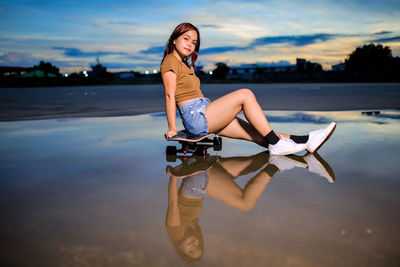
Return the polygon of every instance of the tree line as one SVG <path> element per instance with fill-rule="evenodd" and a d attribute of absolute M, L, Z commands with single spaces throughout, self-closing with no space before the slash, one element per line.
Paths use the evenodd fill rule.
<path fill-rule="evenodd" d="M 379 44 L 366 44 L 361 47 L 357 47 L 345 60 L 345 71 L 350 72 L 368 73 L 375 72 L 377 73 L 382 72 L 388 72 L 392 73 L 396 72 L 400 72 L 400 57 L 393 57 L 390 47 Z M 224 62 L 219 62 L 215 64 L 216 68 L 213 72 L 213 77 L 216 79 L 224 79 L 229 72 L 230 68 Z M 319 71 L 322 71 L 322 68 L 318 68 Z"/>

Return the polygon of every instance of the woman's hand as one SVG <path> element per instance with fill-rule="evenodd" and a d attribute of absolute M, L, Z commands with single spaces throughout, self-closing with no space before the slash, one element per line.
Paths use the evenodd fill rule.
<path fill-rule="evenodd" d="M 176 135 L 177 135 L 177 131 L 175 130 L 170 130 L 165 133 L 165 138 L 167 139 Z"/>

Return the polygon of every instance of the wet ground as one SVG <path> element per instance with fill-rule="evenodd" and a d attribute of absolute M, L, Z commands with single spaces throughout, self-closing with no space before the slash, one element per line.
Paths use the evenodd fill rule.
<path fill-rule="evenodd" d="M 36 120 L 0 123 L 0 202 L 1 208 L 0 231 L 0 262 L 2 266 L 186 266 L 188 261 L 194 261 L 200 266 L 400 266 L 400 111 L 393 110 L 365 113 L 361 110 L 335 112 L 265 111 L 275 131 L 301 134 L 323 127 L 333 120 L 338 123 L 335 133 L 314 157 L 301 152 L 295 157 L 272 159 L 263 148 L 251 143 L 223 138 L 222 152 L 210 148 L 207 156 L 166 158 L 165 149 L 168 144 L 162 136 L 166 128 L 164 113 L 122 117 Z M 274 160 L 277 165 L 286 162 L 287 170 L 272 173 L 268 168 Z"/>
<path fill-rule="evenodd" d="M 0 88 L 0 121 L 10 121 L 36 119 L 113 116 L 126 116 L 161 112 L 165 110 L 164 88 L 161 83 L 149 85 L 115 85 L 93 86 L 59 87 L 15 88 Z M 291 83 L 287 84 L 281 83 L 258 84 L 254 83 L 232 84 L 202 84 L 201 88 L 204 95 L 213 101 L 218 98 L 237 89 L 244 88 L 250 88 L 256 96 L 259 103 L 264 110 L 293 110 L 324 111 L 374 109 L 400 109 L 400 83 Z"/>

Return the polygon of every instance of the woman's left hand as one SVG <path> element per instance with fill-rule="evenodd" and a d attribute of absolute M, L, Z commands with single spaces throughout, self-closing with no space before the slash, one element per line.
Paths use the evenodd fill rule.
<path fill-rule="evenodd" d="M 170 130 L 165 133 L 165 138 L 167 139 L 176 135 L 177 135 L 177 132 L 173 130 Z"/>

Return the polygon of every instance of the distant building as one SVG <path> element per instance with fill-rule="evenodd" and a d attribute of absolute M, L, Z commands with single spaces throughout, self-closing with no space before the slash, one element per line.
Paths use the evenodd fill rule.
<path fill-rule="evenodd" d="M 8 66 L 0 66 L 0 75 L 3 76 L 20 76 L 30 70 L 31 68 L 20 67 Z"/>
<path fill-rule="evenodd" d="M 234 66 L 230 67 L 230 71 L 226 77 L 228 79 L 242 79 L 251 80 L 256 79 L 258 78 L 258 74 L 264 73 L 268 73 L 291 72 L 295 72 L 296 70 L 296 65 L 278 66 L 263 66 L 255 64 L 247 65 L 248 64 L 243 64 L 239 66 Z"/>
<path fill-rule="evenodd" d="M 322 70 L 322 66 L 318 63 L 314 63 L 307 61 L 306 60 L 306 59 L 297 58 L 296 61 L 297 72 L 321 72 Z"/>
<path fill-rule="evenodd" d="M 321 65 L 316 63 L 312 63 L 308 62 L 304 59 L 297 59 L 296 64 L 268 66 L 255 64 L 243 64 L 239 66 L 234 66 L 230 67 L 230 70 L 226 78 L 229 79 L 241 79 L 252 80 L 257 79 L 263 74 L 286 73 L 292 73 L 297 72 L 311 68 L 316 69 L 318 68 L 313 66 Z"/>
<path fill-rule="evenodd" d="M 130 81 L 134 80 L 136 76 L 134 72 L 132 71 L 128 71 L 130 72 L 121 72 L 113 73 L 114 75 L 114 79 L 117 81 Z"/>
<path fill-rule="evenodd" d="M 107 68 L 104 66 L 100 64 L 96 64 L 91 66 L 92 70 L 87 72 L 89 77 L 104 77 L 107 72 Z"/>
<path fill-rule="evenodd" d="M 88 71 L 87 74 L 88 77 L 106 77 L 108 76 L 107 69 L 106 67 L 100 64 L 99 58 L 96 59 L 97 63 L 98 64 L 90 66 L 92 67 L 92 71 Z"/>
<path fill-rule="evenodd" d="M 58 76 L 57 75 L 53 73 L 45 73 L 44 71 L 36 69 L 37 70 L 33 70 L 22 75 L 22 77 L 49 77 L 53 78 Z"/>
<path fill-rule="evenodd" d="M 340 64 L 332 65 L 332 71 L 345 71 L 345 63 L 338 63 Z"/>

